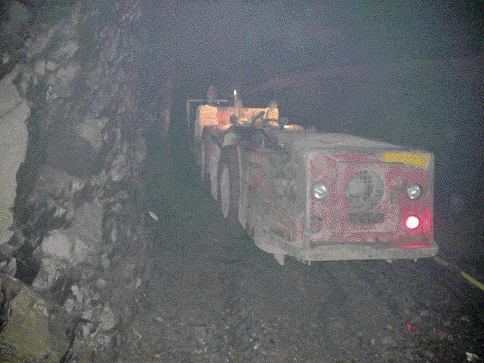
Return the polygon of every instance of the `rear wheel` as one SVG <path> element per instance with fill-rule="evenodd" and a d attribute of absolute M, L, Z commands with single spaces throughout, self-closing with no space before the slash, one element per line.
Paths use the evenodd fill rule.
<path fill-rule="evenodd" d="M 240 186 L 238 158 L 236 146 L 231 145 L 224 148 L 221 154 L 218 171 L 218 183 L 217 194 L 221 209 L 224 217 L 234 222 L 238 220 L 239 198 L 239 190 Z"/>

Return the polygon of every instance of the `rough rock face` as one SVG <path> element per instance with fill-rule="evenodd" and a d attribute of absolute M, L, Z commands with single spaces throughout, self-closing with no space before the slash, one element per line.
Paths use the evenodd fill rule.
<path fill-rule="evenodd" d="M 2 78 L 11 71 L 15 64 L 15 60 L 22 56 L 23 52 L 23 45 L 28 30 L 31 24 L 32 19 L 32 15 L 24 4 L 18 1 L 9 0 L 5 0 L 0 3 L 0 77 Z"/>
<path fill-rule="evenodd" d="M 15 73 L 3 78 L 0 82 L 0 155 L 10 155 L 0 159 L 0 184 L 3 188 L 0 188 L 0 244 L 6 243 L 12 234 L 8 229 L 12 225 L 13 219 L 11 209 L 14 203 L 16 192 L 16 173 L 21 163 L 25 157 L 28 135 L 27 128 L 25 122 L 29 115 L 30 109 L 25 100 L 19 97 L 16 86 L 12 83 Z"/>
<path fill-rule="evenodd" d="M 24 285 L 19 281 L 9 276 L 0 274 L 0 326 L 4 329 L 0 335 L 0 361 L 5 362 L 47 361 L 59 361 L 69 345 L 69 338 L 62 332 L 72 324 L 63 312 L 53 311 L 48 302 L 31 289 Z"/>
<path fill-rule="evenodd" d="M 31 22 L 32 15 L 22 3 L 6 0 L 0 6 L 0 78 L 0 136 L 0 153 L 1 157 L 0 162 L 0 245 L 6 243 L 12 235 L 11 227 L 13 222 L 13 215 L 11 209 L 14 204 L 16 189 L 16 173 L 25 156 L 28 138 L 28 133 L 26 121 L 30 113 L 30 108 L 24 98 L 20 97 L 15 81 L 20 72 L 18 68 L 14 69 L 15 63 L 24 53 L 22 46 L 27 33 L 27 29 Z"/>
<path fill-rule="evenodd" d="M 0 89 L 0 130 L 2 134 L 1 155 L 9 155 L 1 161 L 2 173 L 0 207 L 2 241 L 11 237 L 5 232 L 12 224 L 10 209 L 13 204 L 13 235 L 0 249 L 0 271 L 16 276 L 42 294 L 54 310 L 57 305 L 77 322 L 71 329 L 69 348 L 65 360 L 113 361 L 116 344 L 121 344 L 120 334 L 133 313 L 136 295 L 148 275 L 151 264 L 149 256 L 150 242 L 144 231 L 144 191 L 140 176 L 146 152 L 144 135 L 148 126 L 141 121 L 154 122 L 166 111 L 151 99 L 150 120 L 143 114 L 146 110 L 143 90 L 134 87 L 144 75 L 135 34 L 143 11 L 138 0 L 124 0 L 111 3 L 99 1 L 76 2 L 60 9 L 50 8 L 57 13 L 49 23 L 37 24 L 39 32 L 27 39 L 23 48 L 25 56 L 3 80 Z M 2 142 L 4 133 L 9 135 L 8 145 Z M 160 98 L 159 105 L 170 104 Z"/>

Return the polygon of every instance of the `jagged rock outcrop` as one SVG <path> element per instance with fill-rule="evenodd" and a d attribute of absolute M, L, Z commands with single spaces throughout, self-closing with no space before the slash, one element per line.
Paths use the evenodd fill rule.
<path fill-rule="evenodd" d="M 9 144 L 2 170 L 8 171 L 10 189 L 7 196 L 2 195 L 1 214 L 13 207 L 13 217 L 2 217 L 2 231 L 10 227 L 11 232 L 0 247 L 0 270 L 18 278 L 44 296 L 47 312 L 59 309 L 77 323 L 69 328 L 70 345 L 63 360 L 113 361 L 116 345 L 122 343 L 121 333 L 134 311 L 135 298 L 148 276 L 151 264 L 149 251 L 150 241 L 144 230 L 144 189 L 140 177 L 146 153 L 145 136 L 147 129 L 166 112 L 161 105 L 170 105 L 164 98 L 168 92 L 159 91 L 160 99 L 147 102 L 144 90 L 135 86 L 145 77 L 139 45 L 135 36 L 143 10 L 138 0 L 124 0 L 108 3 L 100 1 L 68 2 L 59 9 L 49 3 L 44 4 L 56 15 L 49 17 L 49 23 L 36 24 L 37 34 L 32 34 L 22 47 L 24 56 L 2 82 L 0 102 L 8 111 L 1 119 L 0 127 L 15 133 Z M 168 81 L 160 81 L 160 89 L 170 88 Z M 170 79 L 160 69 L 160 80 Z M 168 127 L 160 125 L 161 137 Z M 5 325 L 11 330 L 11 323 L 6 318 Z"/>
<path fill-rule="evenodd" d="M 0 328 L 2 332 L 0 336 L 0 362 L 21 362 L 30 361 L 35 362 L 42 361 L 59 362 L 69 347 L 69 339 L 64 332 L 72 323 L 66 313 L 53 310 L 50 304 L 34 291 L 17 280 L 7 275 L 0 274 Z"/>
<path fill-rule="evenodd" d="M 3 155 L 0 159 L 0 187 L 0 244 L 6 243 L 10 238 L 12 234 L 9 229 L 13 222 L 13 216 L 11 210 L 14 203 L 16 192 L 16 174 L 20 164 L 24 161 L 27 146 L 28 134 L 27 127 L 25 122 L 30 113 L 30 109 L 26 101 L 19 96 L 16 86 L 12 83 L 15 73 L 3 78 L 0 82 L 0 155 Z"/>

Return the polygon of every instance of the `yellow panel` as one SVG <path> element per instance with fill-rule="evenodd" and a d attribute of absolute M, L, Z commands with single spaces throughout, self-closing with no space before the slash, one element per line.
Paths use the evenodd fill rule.
<path fill-rule="evenodd" d="M 419 153 L 413 152 L 384 152 L 381 159 L 385 162 L 397 163 L 401 163 L 425 169 L 427 168 L 431 158 L 430 154 Z"/>
<path fill-rule="evenodd" d="M 199 123 L 202 129 L 205 126 L 209 126 L 216 125 L 218 124 L 217 115 L 217 107 L 212 106 L 208 105 L 203 105 L 199 107 L 198 112 Z"/>
<path fill-rule="evenodd" d="M 279 113 L 278 108 L 271 108 L 273 109 L 268 109 L 266 114 L 266 118 L 270 120 L 278 120 L 279 118 Z"/>

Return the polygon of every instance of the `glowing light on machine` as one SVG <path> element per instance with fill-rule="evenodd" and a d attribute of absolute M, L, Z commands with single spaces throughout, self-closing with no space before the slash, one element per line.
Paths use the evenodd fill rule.
<path fill-rule="evenodd" d="M 414 216 L 409 216 L 406 221 L 406 224 L 407 228 L 411 229 L 415 229 L 420 225 L 420 221 L 418 217 Z"/>
<path fill-rule="evenodd" d="M 236 90 L 235 88 L 233 94 L 234 98 L 235 116 L 237 119 L 239 116 L 240 102 L 238 98 L 238 95 Z"/>

